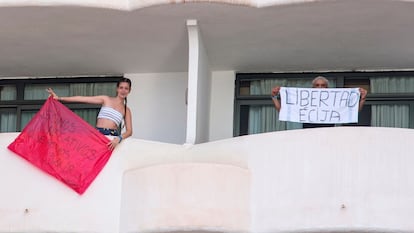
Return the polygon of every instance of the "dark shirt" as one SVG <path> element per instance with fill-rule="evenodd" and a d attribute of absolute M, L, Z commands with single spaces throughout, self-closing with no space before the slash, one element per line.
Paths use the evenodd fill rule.
<path fill-rule="evenodd" d="M 314 128 L 329 127 L 333 127 L 336 125 L 334 124 L 319 124 L 307 123 L 303 123 L 303 128 Z"/>

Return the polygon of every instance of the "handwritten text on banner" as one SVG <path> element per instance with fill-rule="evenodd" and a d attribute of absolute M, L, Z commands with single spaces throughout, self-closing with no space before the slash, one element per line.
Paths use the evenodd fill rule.
<path fill-rule="evenodd" d="M 279 120 L 303 123 L 325 123 L 329 124 L 336 123 L 353 123 L 358 121 L 358 113 L 360 93 L 358 88 L 294 88 L 282 87 L 280 91 L 281 100 L 281 108 L 279 114 Z"/>

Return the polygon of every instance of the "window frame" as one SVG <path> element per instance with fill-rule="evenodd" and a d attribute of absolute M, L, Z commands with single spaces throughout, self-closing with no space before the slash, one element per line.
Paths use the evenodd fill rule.
<path fill-rule="evenodd" d="M 336 79 L 336 87 L 344 87 L 345 80 L 360 79 L 368 79 L 378 77 L 388 77 L 409 76 L 414 77 L 414 71 L 386 71 L 360 72 L 354 71 L 356 72 L 314 72 L 292 73 L 244 73 L 240 72 L 236 73 L 235 86 L 234 109 L 234 113 L 233 122 L 234 120 L 233 133 L 234 137 L 240 136 L 241 108 L 242 105 L 266 105 L 273 106 L 273 103 L 270 97 L 270 93 L 267 95 L 256 95 L 252 96 L 240 95 L 240 83 L 244 81 L 251 81 L 260 79 L 287 78 L 307 79 L 312 80 L 318 76 L 322 76 Z M 368 106 L 378 104 L 409 104 L 410 109 L 414 109 L 414 89 L 412 93 L 380 94 L 372 93 L 368 93 L 365 105 Z M 410 111 L 409 120 L 409 127 L 414 129 L 414 111 Z"/>
<path fill-rule="evenodd" d="M 43 78 L 20 78 L 16 79 L 10 78 L 0 80 L 0 85 L 15 85 L 16 89 L 16 100 L 0 100 L 0 111 L 3 111 L 3 109 L 16 109 L 16 132 L 21 132 L 23 127 L 22 126 L 22 113 L 27 110 L 32 111 L 38 111 L 44 104 L 45 100 L 24 100 L 24 93 L 25 85 L 30 84 L 48 84 L 52 87 L 57 84 L 91 83 L 115 83 L 119 81 L 123 77 L 122 75 L 118 76 L 114 75 L 115 76 L 104 76 L 72 77 L 65 77 Z M 77 109 L 96 109 L 100 108 L 100 105 L 87 104 L 81 103 L 65 103 L 63 104 L 72 110 Z"/>

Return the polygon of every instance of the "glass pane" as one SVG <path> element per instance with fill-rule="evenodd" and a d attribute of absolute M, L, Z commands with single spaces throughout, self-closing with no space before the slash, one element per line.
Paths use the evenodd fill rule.
<path fill-rule="evenodd" d="M 304 78 L 280 78 L 276 79 L 266 79 L 250 81 L 249 84 L 249 91 L 243 91 L 250 94 L 248 95 L 270 95 L 271 91 L 274 86 L 290 87 L 294 87 L 311 88 L 312 86 L 312 80 L 314 79 Z M 336 87 L 336 80 L 334 79 L 328 78 L 329 82 L 329 87 L 332 88 Z M 242 90 L 242 85 L 240 88 L 240 93 Z"/>
<path fill-rule="evenodd" d="M 371 92 L 374 93 L 414 93 L 414 77 L 374 77 L 370 79 L 371 83 Z"/>
<path fill-rule="evenodd" d="M 69 84 L 26 84 L 24 90 L 24 99 L 27 100 L 43 100 L 47 99 L 49 95 L 47 91 L 45 90 L 48 88 L 53 88 L 53 89 L 58 96 L 68 96 L 69 94 Z"/>
<path fill-rule="evenodd" d="M 96 119 L 99 109 L 77 109 L 72 111 L 75 113 L 87 122 L 92 126 L 95 127 L 96 123 Z M 26 111 L 22 111 L 22 130 L 28 124 L 33 117 L 38 111 L 39 110 L 24 110 Z"/>
<path fill-rule="evenodd" d="M 22 111 L 21 129 L 23 130 L 33 117 L 38 111 L 39 110 L 24 110 L 26 111 Z"/>
<path fill-rule="evenodd" d="M 24 96 L 24 100 L 42 100 L 48 98 L 48 94 L 46 91 L 47 88 L 52 87 L 55 92 L 58 96 L 88 96 L 101 95 L 116 96 L 116 82 L 111 82 L 109 83 L 84 83 L 62 84 L 29 84 L 25 85 Z"/>
<path fill-rule="evenodd" d="M 116 96 L 116 83 L 114 82 L 110 83 L 94 83 L 94 95 L 103 95 L 112 96 Z"/>
<path fill-rule="evenodd" d="M 76 84 L 70 84 L 70 91 L 69 95 L 71 96 L 75 96 L 79 95 L 82 96 L 87 96 L 102 95 L 115 96 L 116 94 L 116 83 L 78 83 Z"/>
<path fill-rule="evenodd" d="M 48 93 L 45 91 L 47 88 L 52 87 L 58 96 L 74 96 L 79 95 L 83 96 L 100 95 L 111 95 L 115 96 L 116 92 L 116 82 L 112 82 L 108 83 L 83 83 L 61 84 L 30 84 L 25 86 L 25 99 L 28 100 L 45 99 L 48 97 Z M 96 123 L 96 119 L 99 109 L 72 109 L 75 113 L 95 128 Z M 24 128 L 37 111 L 23 111 L 22 114 L 22 126 Z"/>
<path fill-rule="evenodd" d="M 388 127 L 405 128 L 409 128 L 409 105 L 372 105 L 372 118 L 371 122 L 372 126 L 381 127 Z"/>
<path fill-rule="evenodd" d="M 16 132 L 16 114 L 15 109 L 2 109 L 2 111 L 0 111 L 0 132 Z"/>
<path fill-rule="evenodd" d="M 12 100 L 16 100 L 17 93 L 16 91 L 16 87 L 13 85 L 3 85 L 1 86 L 0 87 L 0 101 Z"/>
<path fill-rule="evenodd" d="M 96 121 L 99 109 L 76 109 L 72 111 L 76 112 L 75 113 L 87 122 L 92 126 L 95 127 L 96 123 Z"/>
<path fill-rule="evenodd" d="M 248 134 L 252 134 L 284 130 L 299 129 L 303 128 L 301 123 L 278 121 L 279 115 L 274 106 L 266 105 L 255 105 L 249 107 L 248 112 L 249 110 L 248 121 Z M 240 122 L 245 121 L 244 119 Z"/>
<path fill-rule="evenodd" d="M 364 88 L 369 94 L 370 92 L 370 82 L 369 78 L 362 78 L 360 79 L 345 79 L 344 82 L 344 88 L 359 88 L 357 87 Z"/>
<path fill-rule="evenodd" d="M 249 96 L 250 94 L 250 81 L 248 80 L 241 80 L 239 86 L 240 84 L 239 95 L 244 96 Z"/>

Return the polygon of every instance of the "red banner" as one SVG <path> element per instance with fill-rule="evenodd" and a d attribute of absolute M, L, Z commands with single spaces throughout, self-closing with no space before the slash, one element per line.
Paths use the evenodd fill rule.
<path fill-rule="evenodd" d="M 112 153 L 108 148 L 109 139 L 100 133 L 93 127 L 65 106 L 58 101 L 49 97 L 40 110 L 31 120 L 19 135 L 7 148 L 11 150 L 42 170 L 58 179 L 80 194 L 84 193 L 108 161 Z"/>

